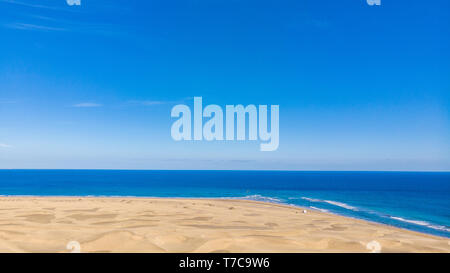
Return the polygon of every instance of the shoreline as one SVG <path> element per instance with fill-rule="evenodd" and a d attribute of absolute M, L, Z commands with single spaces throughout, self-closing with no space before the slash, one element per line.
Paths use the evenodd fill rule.
<path fill-rule="evenodd" d="M 351 219 L 370 223 L 387 227 L 394 228 L 423 235 L 427 235 L 435 237 L 449 240 L 450 245 L 450 237 L 443 236 L 425 232 L 418 231 L 397 226 L 388 224 L 355 217 L 349 215 L 345 215 L 328 211 L 324 211 L 318 208 L 305 207 L 293 204 L 278 202 L 263 201 L 247 199 L 239 197 L 170 197 L 148 196 L 123 196 L 117 195 L 113 196 L 105 195 L 72 195 L 74 196 L 66 195 L 0 195 L 0 199 L 3 198 L 16 198 L 14 197 L 23 198 L 111 198 L 142 199 L 157 199 L 190 200 L 212 200 L 210 201 L 219 200 L 242 201 L 261 203 L 264 203 L 276 205 L 283 206 L 287 208 L 297 208 L 303 210 L 310 210 L 314 211 L 318 213 L 328 214 L 334 216 L 342 217 Z"/>
<path fill-rule="evenodd" d="M 371 252 L 367 247 L 368 242 L 376 241 L 380 243 L 382 252 L 441 252 L 450 253 L 450 240 L 446 238 L 399 228 L 382 224 L 291 205 L 250 200 L 213 198 L 159 198 L 137 197 L 62 197 L 58 196 L 37 197 L 1 196 L 0 201 L 0 252 L 67 252 L 66 245 L 70 240 L 79 242 L 83 252 L 330 252 Z"/>

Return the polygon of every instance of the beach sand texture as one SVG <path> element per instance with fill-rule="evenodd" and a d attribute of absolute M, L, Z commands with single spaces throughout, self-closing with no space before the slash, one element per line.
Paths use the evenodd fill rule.
<path fill-rule="evenodd" d="M 80 243 L 80 252 L 372 252 L 367 247 L 368 242 L 377 241 L 381 247 L 381 252 L 450 252 L 450 239 L 443 238 L 350 218 L 309 210 L 305 214 L 301 208 L 261 202 L 238 200 L 205 199 L 126 198 L 72 197 L 0 197 L 0 252 L 70 252 L 66 246 L 71 240 Z M 377 243 L 370 244 L 376 249 Z"/>

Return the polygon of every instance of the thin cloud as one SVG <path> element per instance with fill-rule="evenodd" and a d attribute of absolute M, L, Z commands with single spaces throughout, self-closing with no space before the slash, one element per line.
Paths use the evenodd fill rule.
<path fill-rule="evenodd" d="M 163 101 L 145 100 L 141 101 L 137 100 L 132 100 L 127 102 L 130 104 L 137 105 L 149 106 L 160 105 L 168 103 L 168 102 Z"/>
<path fill-rule="evenodd" d="M 104 105 L 96 103 L 88 102 L 83 102 L 85 103 L 81 103 L 73 105 L 73 107 L 81 107 L 79 108 L 86 107 L 84 108 L 93 107 L 100 107 Z"/>
<path fill-rule="evenodd" d="M 120 30 L 115 26 L 110 24 L 95 24 L 81 23 L 77 21 L 66 20 L 36 15 L 27 15 L 36 22 L 37 19 L 37 23 L 26 23 L 22 22 L 8 23 L 0 25 L 2 27 L 17 30 L 42 31 L 56 31 L 63 32 L 94 33 L 104 35 L 110 35 L 123 34 L 124 32 Z"/>
<path fill-rule="evenodd" d="M 34 3 L 30 1 L 31 3 L 13 0 L 0 0 L 0 9 L 5 5 L 12 5 L 26 8 L 27 11 L 19 14 L 23 17 L 12 21 L 6 21 L 0 24 L 1 28 L 16 30 L 39 31 L 58 31 L 62 33 L 68 33 L 73 32 L 95 34 L 107 36 L 129 35 L 129 31 L 123 30 L 124 26 L 119 24 L 101 23 L 96 20 L 91 22 L 84 17 L 80 18 L 69 16 L 65 13 L 76 15 L 86 14 L 88 11 L 81 8 L 81 0 L 60 0 L 52 2 L 49 1 L 44 4 Z M 47 15 L 43 16 L 44 9 L 59 11 L 55 13 L 51 16 Z M 123 12 L 124 8 L 114 4 L 114 13 Z M 101 3 L 102 8 L 108 8 L 111 4 Z"/>
<path fill-rule="evenodd" d="M 8 145 L 4 143 L 0 143 L 0 148 L 12 148 L 12 146 L 10 145 Z"/>
<path fill-rule="evenodd" d="M 175 104 L 184 103 L 189 100 L 193 99 L 193 97 L 191 98 L 186 98 L 179 100 L 175 101 L 153 100 L 131 100 L 127 101 L 127 103 L 133 105 L 148 106 L 152 106 L 170 104 Z"/>
<path fill-rule="evenodd" d="M 4 25 L 6 28 L 22 30 L 31 30 L 50 31 L 66 31 L 66 29 L 62 28 L 52 27 L 44 25 L 31 24 L 23 23 L 11 23 L 13 24 L 8 24 Z"/>
<path fill-rule="evenodd" d="M 29 7 L 35 8 L 52 9 L 60 9 L 59 7 L 43 5 L 31 3 L 21 2 L 22 1 L 8 0 L 0 0 L 0 2 L 11 4 L 19 5 Z"/>

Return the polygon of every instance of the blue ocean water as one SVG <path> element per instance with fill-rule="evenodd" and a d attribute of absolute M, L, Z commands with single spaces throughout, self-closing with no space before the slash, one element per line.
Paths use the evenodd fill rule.
<path fill-rule="evenodd" d="M 275 202 L 299 206 L 372 221 L 450 238 L 450 172 L 314 172 L 256 171 L 138 171 L 116 170 L 0 170 L 0 195 L 74 196 L 130 196 L 153 197 L 192 197 L 237 198 Z"/>

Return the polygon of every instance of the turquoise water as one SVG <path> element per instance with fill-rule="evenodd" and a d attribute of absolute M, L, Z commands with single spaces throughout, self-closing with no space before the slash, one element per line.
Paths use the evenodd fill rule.
<path fill-rule="evenodd" d="M 119 196 L 236 198 L 290 204 L 376 222 L 450 238 L 450 173 L 446 172 L 294 172 L 272 171 L 136 171 L 114 170 L 0 170 L 0 195 L 74 196 Z"/>

